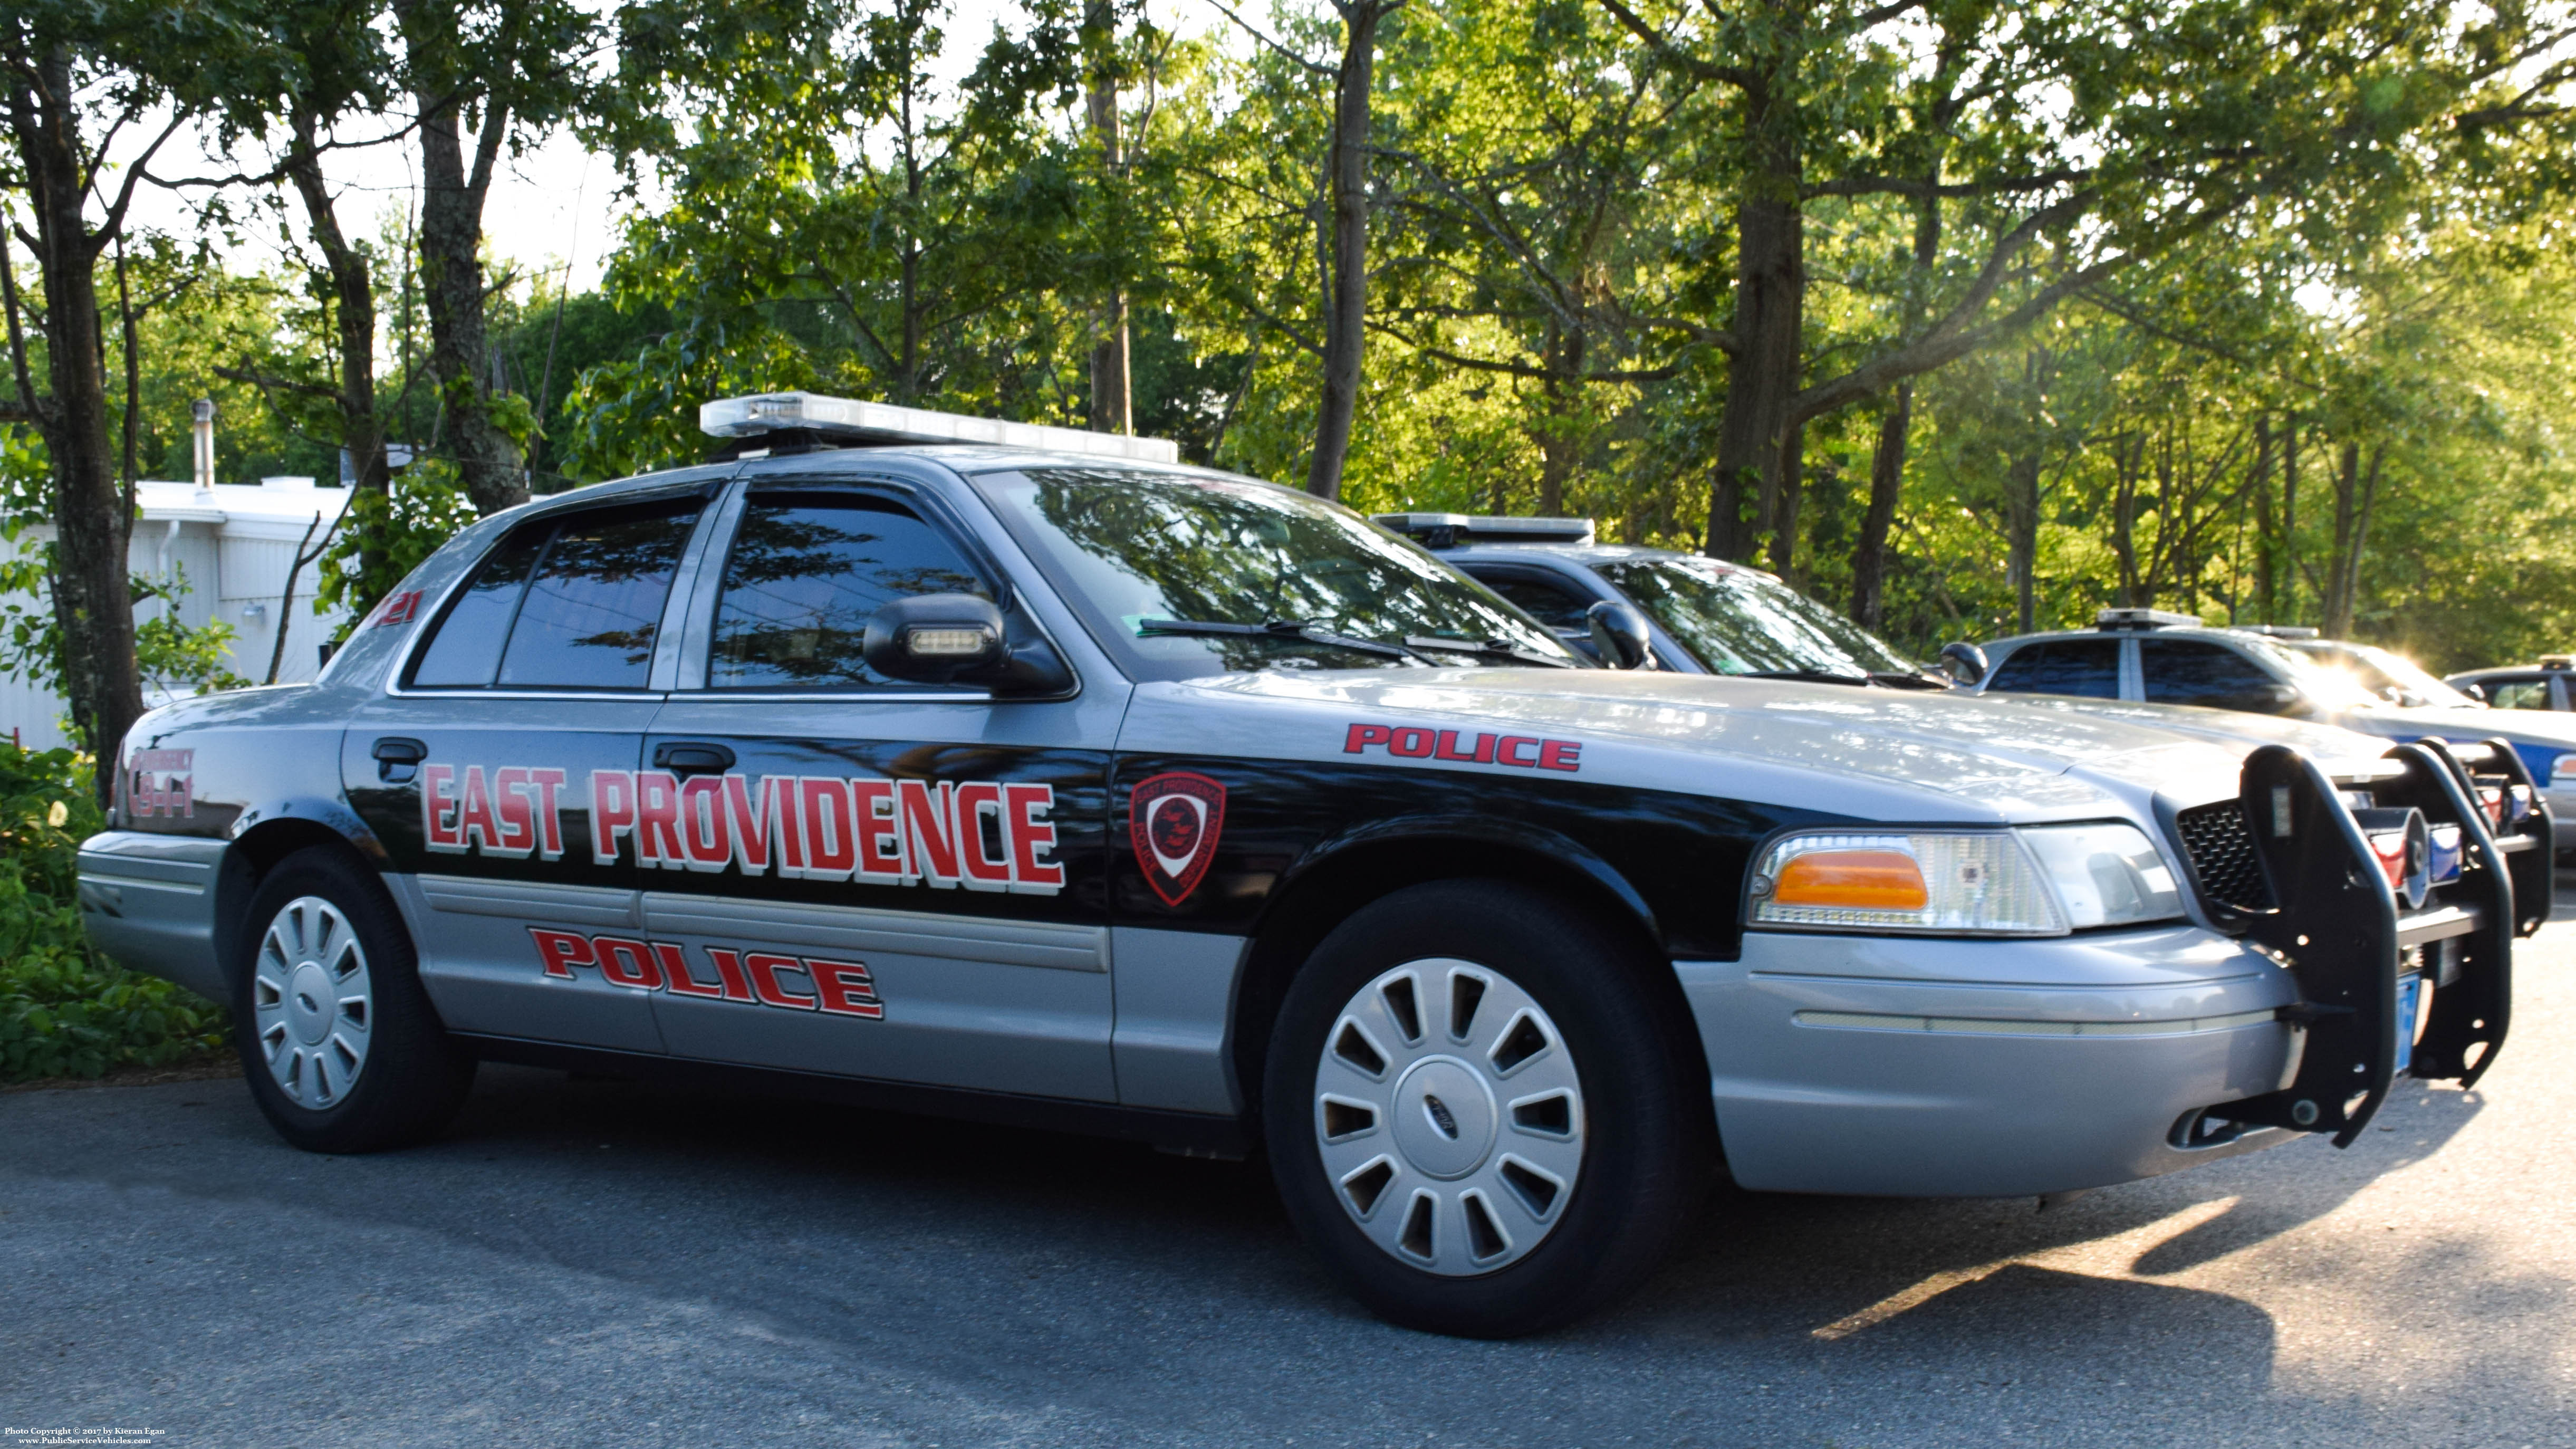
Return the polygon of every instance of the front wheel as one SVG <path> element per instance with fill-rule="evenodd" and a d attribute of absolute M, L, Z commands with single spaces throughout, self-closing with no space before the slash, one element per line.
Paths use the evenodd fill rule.
<path fill-rule="evenodd" d="M 1425 1330 L 1481 1337 L 1511 1337 L 1552 1327 L 1626 1294 L 1656 1266 L 1686 1223 L 1712 1163 L 1704 1073 L 1649 986 L 1650 963 L 1578 913 L 1495 883 L 1455 882 L 1412 887 L 1364 908 L 1330 935 L 1291 984 L 1272 1038 L 1264 1085 L 1265 1129 L 1276 1178 L 1293 1220 L 1351 1290 L 1383 1318 Z"/>
<path fill-rule="evenodd" d="M 416 953 L 392 901 L 374 876 L 336 851 L 315 847 L 289 855 L 262 882 L 247 913 L 231 1005 L 235 1040 L 254 1098 L 273 1127 L 291 1144 L 314 1152 L 355 1153 L 405 1145 L 437 1133 L 464 1102 L 476 1064 L 447 1037 L 418 979 Z"/>

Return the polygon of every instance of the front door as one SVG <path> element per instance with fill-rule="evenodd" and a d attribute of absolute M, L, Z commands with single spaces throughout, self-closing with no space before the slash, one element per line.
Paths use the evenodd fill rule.
<path fill-rule="evenodd" d="M 800 473 L 786 460 L 756 468 L 728 509 L 728 537 L 701 572 L 677 689 L 656 718 L 635 778 L 632 838 L 648 938 L 669 957 L 664 988 L 652 997 L 665 1041 L 676 1055 L 898 1081 L 1111 1101 L 1109 956 L 1103 885 L 1107 770 L 1117 711 L 1114 695 L 995 702 L 979 690 L 915 686 L 874 675 L 860 657 L 867 617 L 893 597 L 962 591 L 1006 599 L 1010 591 L 930 499 L 903 486 Z M 1013 632 L 1035 626 L 1014 606 Z"/>
<path fill-rule="evenodd" d="M 643 964 L 591 950 L 593 937 L 633 935 L 640 926 L 634 865 L 606 825 L 617 807 L 615 784 L 630 779 L 661 694 L 652 687 L 656 656 L 665 656 L 664 620 L 673 586 L 707 503 L 702 490 L 686 488 L 644 500 L 540 515 L 505 535 L 456 590 L 382 695 L 355 711 L 343 743 L 343 784 L 354 807 L 387 850 L 386 870 L 416 924 L 423 980 L 448 1027 L 460 1031 L 642 1051 L 661 1051 Z"/>

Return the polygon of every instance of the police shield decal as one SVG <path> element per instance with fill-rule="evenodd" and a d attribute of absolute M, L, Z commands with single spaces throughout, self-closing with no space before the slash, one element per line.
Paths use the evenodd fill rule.
<path fill-rule="evenodd" d="M 1151 888 L 1169 906 L 1179 906 L 1201 882 L 1215 854 L 1224 821 L 1225 786 L 1197 773 L 1175 771 L 1152 776 L 1136 785 L 1131 798 L 1131 833 L 1135 856 Z"/>

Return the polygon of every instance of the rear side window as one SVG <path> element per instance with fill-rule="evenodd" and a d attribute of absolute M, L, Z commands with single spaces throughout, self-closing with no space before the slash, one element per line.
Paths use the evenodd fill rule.
<path fill-rule="evenodd" d="M 2548 682 L 2545 678 L 2516 678 L 2483 681 L 2485 697 L 2494 708 L 2507 709 L 2551 709 Z"/>
<path fill-rule="evenodd" d="M 1988 690 L 2111 699 L 2119 698 L 2119 640 L 2114 638 L 2080 638 L 2050 641 L 2026 646 L 2015 651 L 1997 670 Z"/>
<path fill-rule="evenodd" d="M 713 689 L 870 687 L 892 683 L 868 670 L 861 656 L 868 617 L 892 599 L 930 594 L 964 593 L 990 597 L 991 590 L 946 534 L 898 504 L 869 496 L 790 493 L 751 496 L 726 562 L 706 686 Z"/>
<path fill-rule="evenodd" d="M 2253 661 L 2223 645 L 2201 641 L 2174 639 L 2148 639 L 2140 641 L 2143 694 L 2148 702 L 2191 705 L 2256 712 L 2278 712 L 2284 705 L 2277 691 L 2281 682 Z"/>
<path fill-rule="evenodd" d="M 515 531 L 489 555 L 440 620 L 406 680 L 411 687 L 604 690 L 643 689 L 671 583 L 703 502 L 693 499 L 593 510 L 536 521 Z"/>
<path fill-rule="evenodd" d="M 1584 631 L 1589 627 L 1586 612 L 1593 601 L 1580 596 L 1563 586 L 1524 575 L 1486 574 L 1470 569 L 1470 574 L 1538 620 L 1554 629 Z"/>

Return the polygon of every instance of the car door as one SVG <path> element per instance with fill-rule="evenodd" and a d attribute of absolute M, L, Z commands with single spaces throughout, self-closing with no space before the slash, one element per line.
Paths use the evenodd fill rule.
<path fill-rule="evenodd" d="M 2547 710 L 2553 707 L 2551 678 L 2544 675 L 2490 677 L 2482 682 L 2487 701 L 2493 708 L 2520 710 Z"/>
<path fill-rule="evenodd" d="M 655 721 L 636 780 L 635 838 L 647 937 L 664 960 L 665 986 L 652 1001 L 675 1055 L 942 1086 L 1112 1101 L 1110 961 L 1104 886 L 1108 768 L 1121 692 L 998 701 L 983 689 L 901 683 L 870 671 L 861 648 L 869 616 L 892 598 L 973 592 L 1003 603 L 1015 639 L 1037 627 L 996 565 L 933 486 L 783 460 L 748 468 L 699 575 L 676 689 Z"/>
<path fill-rule="evenodd" d="M 658 1053 L 662 1050 L 644 964 L 622 953 L 604 957 L 589 947 L 594 936 L 632 933 L 639 924 L 634 860 L 601 822 L 622 808 L 613 784 L 633 776 L 643 735 L 660 703 L 656 667 L 667 675 L 678 653 L 666 626 L 675 583 L 706 519 L 712 487 L 728 468 L 592 507 L 548 510 L 506 533 L 442 603 L 428 631 L 396 665 L 384 692 L 355 711 L 342 748 L 343 783 L 353 807 L 385 848 L 387 873 L 415 924 L 423 978 L 448 1027 L 457 1031 Z"/>

